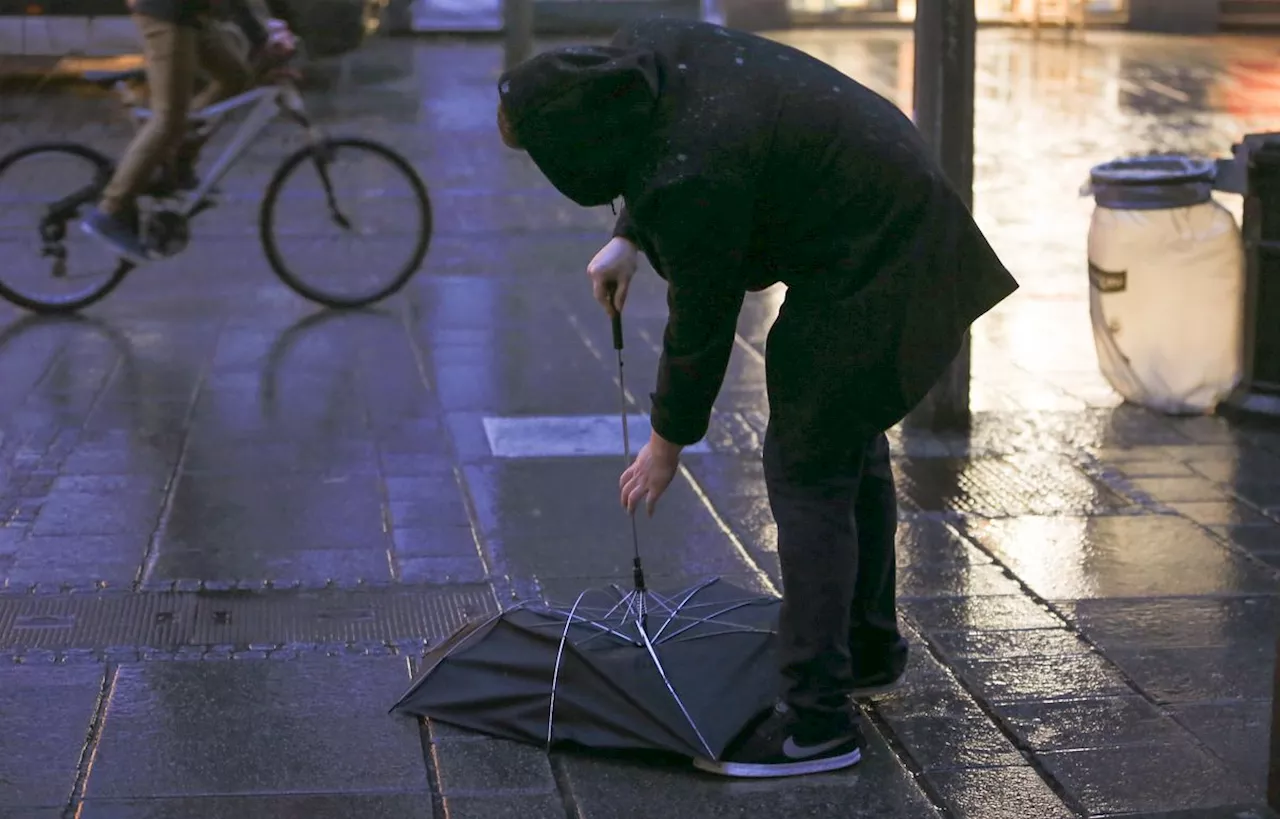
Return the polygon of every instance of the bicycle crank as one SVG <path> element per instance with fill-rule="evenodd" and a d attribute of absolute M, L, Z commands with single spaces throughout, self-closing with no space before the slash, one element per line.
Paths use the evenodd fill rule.
<path fill-rule="evenodd" d="M 184 250 L 189 242 L 190 234 L 187 219 L 181 214 L 175 211 L 161 210 L 151 214 L 147 223 L 147 244 L 149 249 L 163 256 L 173 256 Z"/>

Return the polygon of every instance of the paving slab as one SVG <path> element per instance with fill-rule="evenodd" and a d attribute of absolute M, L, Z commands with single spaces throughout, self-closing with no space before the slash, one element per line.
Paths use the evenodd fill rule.
<path fill-rule="evenodd" d="M 80 770 L 82 753 L 94 722 L 98 704 L 103 688 L 104 669 L 96 666 L 65 668 L 54 666 L 17 666 L 0 663 L 0 738 L 0 806 L 14 816 L 40 816 L 44 812 L 61 811 L 70 803 Z"/>
<path fill-rule="evenodd" d="M 417 722 L 389 716 L 386 709 L 408 686 L 410 678 L 404 658 L 360 658 L 352 660 L 238 661 L 227 663 L 158 663 L 121 667 L 104 719 L 94 765 L 85 790 L 86 800 L 281 794 L 327 794 L 410 791 L 430 799 Z"/>
<path fill-rule="evenodd" d="M 430 796 L 419 792 L 400 794 L 351 794 L 177 797 L 117 800 L 91 799 L 85 801 L 80 816 L 84 819 L 163 819 L 180 816 L 190 819 L 276 819 L 282 816 L 305 816 L 317 819 L 346 819 L 353 817 L 372 819 L 429 819 L 433 816 Z"/>
<path fill-rule="evenodd" d="M 1217 702 L 1191 703 L 1169 707 L 1170 714 L 1191 731 L 1216 755 L 1241 774 L 1247 784 L 1260 794 L 1266 791 L 1268 756 L 1257 751 L 1269 747 L 1271 712 L 1271 701 L 1225 703 Z"/>
<path fill-rule="evenodd" d="M 1028 747 L 1037 751 L 1070 750 L 1145 744 L 1153 744 L 1185 738 L 1186 730 L 1174 719 L 1162 712 L 1141 696 L 1128 695 L 1114 697 L 1060 701 L 1036 701 L 1003 705 L 999 710 L 1001 716 L 1025 741 Z"/>
<path fill-rule="evenodd" d="M 992 659 L 965 658 L 957 661 L 956 667 L 989 701 L 997 703 L 1070 697 L 1101 697 L 1122 696 L 1135 692 L 1129 681 L 1106 657 L 1096 653 L 1041 657 L 1033 656 Z"/>
<path fill-rule="evenodd" d="M 1060 607 L 1085 636 L 1105 651 L 1152 648 L 1164 649 L 1187 648 L 1239 647 L 1263 650 L 1274 645 L 1275 626 L 1280 609 L 1280 600 L 1273 596 L 1246 597 L 1190 597 L 1141 600 L 1086 600 Z"/>
<path fill-rule="evenodd" d="M 470 796 L 444 797 L 442 803 L 452 819 L 560 819 L 565 815 L 566 809 L 559 795 L 525 795 L 516 797 L 502 796 Z"/>
<path fill-rule="evenodd" d="M 897 763 L 883 739 L 871 729 L 864 761 L 849 771 L 788 780 L 729 780 L 689 771 L 686 765 L 666 767 L 579 756 L 564 756 L 563 761 L 567 788 L 585 819 L 619 819 L 639 815 L 691 815 L 711 817 L 749 817 L 762 815 L 872 815 L 886 817 L 928 817 L 940 815 L 921 789 Z"/>
<path fill-rule="evenodd" d="M 1051 600 L 1116 597 L 1121 598 L 1260 593 L 1280 592 L 1280 582 L 1275 573 L 1223 545 L 1190 520 L 1180 517 L 1158 515 L 1154 516 L 1048 517 L 1024 517 L 1010 520 L 980 521 L 966 525 L 965 531 L 1020 578 L 1034 593 Z"/>
<path fill-rule="evenodd" d="M 19 588 L 48 584 L 86 585 L 90 583 L 111 588 L 130 588 L 140 573 L 150 541 L 149 533 L 124 533 L 109 535 L 89 535 L 29 536 L 14 544 L 13 559 L 6 572 L 10 584 Z"/>
<path fill-rule="evenodd" d="M 1043 753 L 1040 758 L 1049 771 L 1070 791 L 1090 814 L 1193 809 L 1209 810 L 1236 803 L 1247 803 L 1253 796 L 1235 773 L 1197 745 L 1189 741 L 1184 742 Z"/>
<path fill-rule="evenodd" d="M 1062 819 L 1078 816 L 1044 781 L 1034 769 L 1023 764 L 1004 767 L 983 767 L 926 773 L 926 778 L 937 791 L 946 805 L 957 819 L 1022 819 L 1033 816 L 1039 819 Z"/>

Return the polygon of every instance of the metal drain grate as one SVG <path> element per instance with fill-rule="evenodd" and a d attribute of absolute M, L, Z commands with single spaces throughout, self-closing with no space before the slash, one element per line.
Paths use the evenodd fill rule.
<path fill-rule="evenodd" d="M 304 643 L 392 643 L 407 640 L 440 640 L 473 618 L 497 610 L 493 595 L 488 586 L 466 586 L 443 589 L 368 591 L 111 594 L 92 595 L 0 597 L 0 649 L 88 650 L 123 647 L 173 649 L 185 646 L 241 646 Z"/>

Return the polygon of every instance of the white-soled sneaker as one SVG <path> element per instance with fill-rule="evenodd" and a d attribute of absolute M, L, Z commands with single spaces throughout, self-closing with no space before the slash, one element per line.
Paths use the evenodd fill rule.
<path fill-rule="evenodd" d="M 853 766 L 861 760 L 864 739 L 853 715 L 824 726 L 803 724 L 785 704 L 780 703 L 754 719 L 728 747 L 721 760 L 695 759 L 694 764 L 698 769 L 723 776 L 745 778 L 787 777 L 828 772 Z"/>

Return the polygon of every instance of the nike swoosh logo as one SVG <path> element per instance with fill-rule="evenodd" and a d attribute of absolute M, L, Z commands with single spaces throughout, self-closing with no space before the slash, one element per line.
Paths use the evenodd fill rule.
<path fill-rule="evenodd" d="M 838 747 L 848 741 L 848 737 L 841 737 L 814 745 L 802 746 L 796 743 L 793 737 L 789 737 L 783 742 L 782 751 L 785 756 L 792 759 L 804 759 L 820 754 Z"/>

